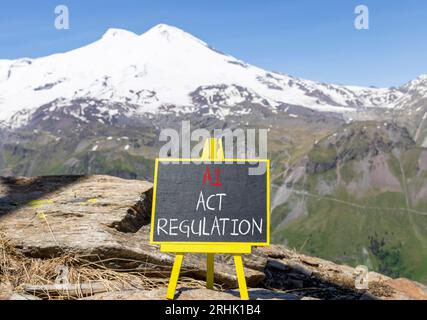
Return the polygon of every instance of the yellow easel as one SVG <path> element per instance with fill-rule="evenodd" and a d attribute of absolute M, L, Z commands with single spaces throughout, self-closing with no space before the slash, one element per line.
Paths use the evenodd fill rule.
<path fill-rule="evenodd" d="M 249 299 L 243 265 L 242 255 L 251 253 L 251 249 L 253 244 L 249 243 L 160 243 L 160 252 L 171 252 L 176 253 L 167 292 L 167 299 L 174 299 L 178 279 L 184 255 L 184 253 L 207 253 L 207 259 L 206 286 L 209 290 L 214 288 L 214 257 L 215 253 L 220 254 L 230 254 L 234 255 L 234 259 L 237 278 L 241 299 L 245 301 Z M 224 156 L 221 140 L 214 138 L 209 138 L 205 143 L 201 158 L 195 160 L 200 161 L 227 161 Z M 269 221 L 270 201 L 270 197 L 269 186 L 270 182 L 269 167 L 269 160 L 259 160 L 267 163 L 267 239 L 266 243 L 256 244 L 259 245 L 269 245 L 270 235 Z M 157 168 L 158 161 L 156 161 L 154 192 L 156 195 Z M 154 196 L 153 201 L 152 226 L 154 222 L 154 214 L 156 198 Z M 150 243 L 157 243 L 153 241 L 153 229 L 151 229 Z M 188 161 L 192 159 L 180 159 Z"/>
<path fill-rule="evenodd" d="M 184 252 L 189 253 L 207 253 L 206 287 L 209 289 L 213 289 L 214 285 L 214 253 L 220 253 L 234 254 L 234 259 L 241 300 L 249 300 L 243 266 L 242 254 L 247 254 L 251 253 L 251 245 L 238 244 L 202 244 L 198 245 L 166 244 L 162 244 L 160 250 L 163 252 L 177 252 L 173 266 L 171 275 L 167 292 L 167 299 L 174 299 L 178 279 L 182 262 L 184 256 Z M 224 154 L 221 141 L 220 139 L 211 138 L 206 141 L 204 147 L 201 160 L 209 161 L 220 161 L 224 160 Z"/>

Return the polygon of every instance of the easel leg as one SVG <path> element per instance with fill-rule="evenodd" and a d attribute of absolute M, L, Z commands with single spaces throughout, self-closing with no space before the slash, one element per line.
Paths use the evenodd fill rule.
<path fill-rule="evenodd" d="M 234 260 L 235 264 L 236 272 L 239 288 L 241 300 L 249 300 L 249 299 L 244 272 L 242 257 L 241 255 L 234 255 Z"/>
<path fill-rule="evenodd" d="M 211 289 L 212 290 L 214 286 L 214 254 L 212 253 L 207 253 L 207 266 L 206 281 L 206 285 L 207 289 Z"/>
<path fill-rule="evenodd" d="M 166 298 L 172 300 L 174 299 L 177 282 L 179 277 L 180 269 L 182 264 L 184 253 L 177 253 L 174 262 L 168 287 L 167 294 Z"/>

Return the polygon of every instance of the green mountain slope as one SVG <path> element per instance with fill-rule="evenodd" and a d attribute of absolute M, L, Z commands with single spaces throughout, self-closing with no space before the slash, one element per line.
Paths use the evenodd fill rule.
<path fill-rule="evenodd" d="M 305 160 L 300 166 L 304 166 L 304 175 L 289 185 L 290 195 L 286 202 L 276 207 L 273 212 L 273 240 L 321 257 L 352 265 L 365 264 L 371 269 L 394 276 L 404 276 L 427 283 L 427 150 L 417 147 L 406 130 L 392 124 L 365 122 L 352 124 L 344 127 L 335 134 L 324 139 L 314 146 Z"/>

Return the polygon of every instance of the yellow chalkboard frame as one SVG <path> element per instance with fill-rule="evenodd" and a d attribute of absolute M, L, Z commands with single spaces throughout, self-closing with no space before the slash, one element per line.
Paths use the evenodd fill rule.
<path fill-rule="evenodd" d="M 159 162 L 189 162 L 195 160 L 187 159 L 182 159 L 160 158 L 156 160 L 155 166 L 154 181 L 153 193 L 152 208 L 151 219 L 150 242 L 152 244 L 158 244 L 165 245 L 169 247 L 173 246 L 186 245 L 184 246 L 192 245 L 196 251 L 190 251 L 193 252 L 198 252 L 199 246 L 203 247 L 208 245 L 211 246 L 213 245 L 218 246 L 234 244 L 254 246 L 270 246 L 270 172 L 269 168 L 270 162 L 266 159 L 225 159 L 220 161 L 225 162 L 266 162 L 266 184 L 267 182 L 266 191 L 266 202 L 267 200 L 266 209 L 266 242 L 238 242 L 240 243 L 232 242 L 168 242 L 154 241 L 154 228 L 156 200 L 158 166 Z M 175 252 L 174 248 L 171 250 Z"/>
<path fill-rule="evenodd" d="M 154 180 L 150 235 L 150 244 L 159 244 L 161 252 L 175 252 L 176 256 L 173 267 L 166 297 L 173 300 L 184 253 L 207 253 L 207 276 L 206 285 L 208 289 L 213 289 L 214 277 L 214 253 L 224 253 L 233 254 L 234 258 L 241 299 L 248 300 L 248 296 L 243 267 L 242 254 L 247 254 L 251 253 L 252 246 L 270 246 L 270 159 L 225 159 L 224 155 L 221 140 L 213 138 L 206 140 L 201 159 L 171 158 L 157 158 L 155 164 Z M 154 228 L 157 186 L 158 164 L 163 161 L 172 162 L 213 162 L 217 161 L 224 162 L 266 162 L 266 202 L 267 238 L 265 242 L 172 242 L 164 242 L 154 241 Z"/>

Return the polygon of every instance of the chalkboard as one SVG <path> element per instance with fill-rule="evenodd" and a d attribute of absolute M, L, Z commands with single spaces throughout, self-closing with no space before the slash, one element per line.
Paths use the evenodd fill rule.
<path fill-rule="evenodd" d="M 249 168 L 255 165 L 247 162 L 241 163 L 230 161 L 218 163 L 167 163 L 157 160 L 156 165 L 151 232 L 151 243 L 241 243 L 257 245 L 267 245 L 269 241 L 269 196 L 270 192 L 269 179 L 269 166 L 266 160 L 262 165 L 266 166 L 265 174 L 258 175 L 249 175 Z"/>

